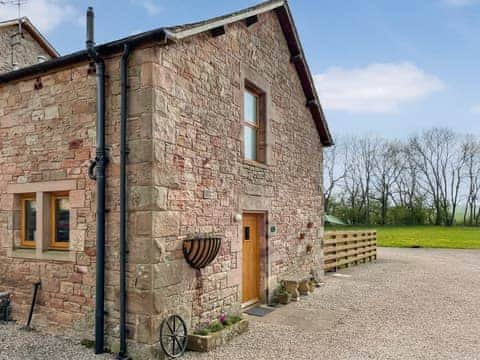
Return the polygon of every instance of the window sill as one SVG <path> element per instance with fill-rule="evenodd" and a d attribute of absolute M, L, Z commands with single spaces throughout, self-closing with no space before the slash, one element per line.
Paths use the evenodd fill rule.
<path fill-rule="evenodd" d="M 11 257 L 16 258 L 36 259 L 37 258 L 36 253 L 36 249 L 34 248 L 17 248 L 13 250 L 12 249 Z"/>
<path fill-rule="evenodd" d="M 63 250 L 55 249 L 49 249 L 49 250 L 42 253 L 42 260 L 62 261 L 65 262 L 74 262 L 75 260 L 75 253 L 74 251 L 70 251 L 67 249 Z"/>
<path fill-rule="evenodd" d="M 76 253 L 75 251 L 69 251 L 68 249 L 64 250 L 51 250 L 45 251 L 37 255 L 36 249 L 17 248 L 12 250 L 11 255 L 12 258 L 32 259 L 39 260 L 57 261 L 64 262 L 74 262 Z"/>
<path fill-rule="evenodd" d="M 244 159 L 243 162 L 246 165 L 252 166 L 264 169 L 268 170 L 267 169 L 269 168 L 268 165 L 252 160 Z"/>
<path fill-rule="evenodd" d="M 68 252 L 71 250 L 67 247 L 50 247 L 46 250 L 49 252 L 53 252 L 51 251 L 56 252 L 54 251 L 63 252 Z"/>

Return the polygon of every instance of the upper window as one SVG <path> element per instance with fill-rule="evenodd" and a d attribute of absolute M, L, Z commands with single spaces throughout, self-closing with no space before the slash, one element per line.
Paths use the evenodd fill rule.
<path fill-rule="evenodd" d="M 70 224 L 70 207 L 68 193 L 58 193 L 56 194 L 52 194 L 51 201 L 51 214 L 52 222 L 51 229 L 52 237 L 50 246 L 53 248 L 68 248 L 70 239 L 69 240 Z"/>
<path fill-rule="evenodd" d="M 36 203 L 35 194 L 27 194 L 22 196 L 21 201 L 21 211 L 22 215 L 21 222 L 21 246 L 28 247 L 35 247 L 36 221 Z"/>
<path fill-rule="evenodd" d="M 244 117 L 243 121 L 244 137 L 244 156 L 246 160 L 261 162 L 265 162 L 264 150 L 265 140 L 265 122 L 263 118 L 264 109 L 262 109 L 263 97 L 261 93 L 250 87 L 246 87 L 244 90 L 244 112 L 243 110 Z"/>

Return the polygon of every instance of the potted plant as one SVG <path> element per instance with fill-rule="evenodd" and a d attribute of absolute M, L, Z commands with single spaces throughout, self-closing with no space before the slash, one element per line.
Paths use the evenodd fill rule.
<path fill-rule="evenodd" d="M 188 349 L 194 351 L 207 352 L 217 347 L 225 344 L 235 337 L 243 333 L 248 330 L 248 320 L 241 317 L 241 315 L 227 315 L 226 313 L 222 313 L 219 318 L 209 323 L 200 324 L 193 333 L 188 335 Z"/>
<path fill-rule="evenodd" d="M 292 295 L 291 297 L 291 295 L 286 289 L 284 285 L 282 283 L 277 290 L 277 294 L 276 295 L 278 302 L 279 303 L 284 305 L 290 303 Z"/>

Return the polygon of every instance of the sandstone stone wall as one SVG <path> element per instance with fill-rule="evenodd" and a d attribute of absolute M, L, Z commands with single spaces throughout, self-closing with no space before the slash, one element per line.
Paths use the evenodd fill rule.
<path fill-rule="evenodd" d="M 94 77 L 87 75 L 87 66 L 83 65 L 74 68 L 61 71 L 40 78 L 42 89 L 35 90 L 35 79 L 0 85 L 0 165 L 1 171 L 0 184 L 0 288 L 13 292 L 14 318 L 25 322 L 31 300 L 33 282 L 41 281 L 42 285 L 33 322 L 34 326 L 47 332 L 73 335 L 85 329 L 83 323 L 92 316 L 95 276 L 94 271 L 95 257 L 94 184 L 87 176 L 87 164 L 94 152 L 95 130 L 94 118 L 95 104 Z M 8 191 L 8 186 L 48 183 L 54 186 L 64 180 L 72 180 L 74 185 L 71 192 L 71 227 L 72 247 L 79 247 L 79 251 L 72 250 L 67 257 L 65 253 L 45 252 L 45 258 L 39 259 L 35 250 L 15 249 L 14 245 L 19 243 L 20 231 L 19 221 L 14 219 L 19 208 L 17 195 Z"/>
<path fill-rule="evenodd" d="M 241 301 L 242 261 L 241 223 L 234 222 L 234 215 L 246 211 L 263 211 L 269 224 L 275 224 L 278 231 L 262 241 L 262 300 L 267 301 L 283 275 L 322 269 L 322 148 L 313 119 L 305 105 L 306 100 L 276 16 L 269 13 L 259 16 L 259 23 L 247 28 L 242 22 L 228 26 L 225 35 L 213 38 L 208 33 L 168 46 L 147 45 L 132 52 L 129 65 L 128 168 L 128 309 L 127 324 L 131 350 L 143 354 L 147 351 L 158 351 L 159 324 L 170 313 L 180 313 L 191 327 L 218 316 L 224 310 L 238 309 Z M 42 280 L 42 289 L 34 321 L 36 327 L 47 332 L 92 338 L 93 326 L 95 270 L 95 182 L 87 177 L 88 160 L 95 156 L 95 80 L 86 63 L 33 78 L 0 85 L 0 258 L 0 289 L 14 292 L 14 318 L 24 320 L 30 302 L 32 282 Z M 26 184 L 70 180 L 75 184 L 71 220 L 75 246 L 66 258 L 47 251 L 43 257 L 15 248 L 18 229 L 16 197 L 8 189 L 14 184 Z M 107 60 L 107 144 L 110 162 L 107 171 L 107 188 L 106 319 L 108 341 L 115 351 L 118 331 L 119 112 L 119 55 Z M 258 166 L 243 162 L 242 107 L 243 89 L 246 79 L 267 92 L 267 166 Z M 219 255 L 212 264 L 200 271 L 192 269 L 182 256 L 182 239 L 189 234 L 219 232 L 224 238 Z"/>
<path fill-rule="evenodd" d="M 95 75 L 92 65 L 85 63 L 75 65 L 33 78 L 0 84 L 0 197 L 0 291 L 10 291 L 13 295 L 13 318 L 25 322 L 31 301 L 33 282 L 42 281 L 32 326 L 42 331 L 79 338 L 93 339 L 95 300 L 95 181 L 89 179 L 87 172 L 89 161 L 95 157 Z M 137 296 L 133 289 L 149 288 L 149 279 L 145 274 L 144 265 L 152 257 L 151 218 L 145 210 L 162 203 L 162 194 L 152 191 L 152 114 L 153 103 L 151 85 L 146 82 L 142 66 L 150 57 L 151 49 L 137 49 L 131 59 L 129 69 L 130 90 L 132 94 L 128 127 L 130 156 L 128 162 L 129 208 L 128 236 L 129 246 L 128 287 L 131 300 L 128 317 L 128 337 L 134 344 L 151 343 L 151 324 L 143 321 L 144 316 L 151 315 L 152 308 L 144 305 L 153 303 L 153 294 Z M 109 161 L 107 171 L 106 265 L 106 327 L 107 343 L 115 350 L 118 342 L 119 304 L 119 130 L 120 102 L 119 55 L 106 59 L 107 80 L 106 85 L 106 143 Z M 69 192 L 71 209 L 70 222 L 70 250 L 62 252 L 19 248 L 20 231 L 18 189 L 57 188 L 66 182 L 73 184 Z"/>
<path fill-rule="evenodd" d="M 27 30 L 23 29 L 23 35 L 18 35 L 18 26 L 10 26 L 6 27 L 0 27 L 0 74 L 6 72 L 13 70 L 13 63 L 17 64 L 20 68 L 38 63 L 37 57 L 40 55 L 43 56 L 50 60 L 50 55 L 46 52 L 30 34 Z"/>
<path fill-rule="evenodd" d="M 225 35 L 213 38 L 209 33 L 185 40 L 177 44 L 157 49 L 152 55 L 152 64 L 144 64 L 143 72 L 153 75 L 151 79 L 155 104 L 153 111 L 153 188 L 167 201 L 152 211 L 152 234 L 156 256 L 151 267 L 155 309 L 152 320 L 154 330 L 165 311 L 181 313 L 193 328 L 195 324 L 217 317 L 221 311 L 238 308 L 241 301 L 242 261 L 242 241 L 241 224 L 233 221 L 234 214 L 246 211 L 262 211 L 266 213 L 268 222 L 277 226 L 278 231 L 262 245 L 262 300 L 271 295 L 282 276 L 297 272 L 321 271 L 321 240 L 323 235 L 322 214 L 322 147 L 297 74 L 290 60 L 290 54 L 276 15 L 268 13 L 260 16 L 257 24 L 247 28 L 243 22 L 228 26 Z M 267 166 L 256 166 L 243 161 L 242 123 L 243 90 L 246 79 L 267 93 Z M 182 235 L 212 232 L 226 236 L 219 255 L 212 264 L 199 272 L 189 268 L 182 256 Z M 211 196 L 203 197 L 207 189 Z M 308 244 L 313 250 L 307 253 Z"/>

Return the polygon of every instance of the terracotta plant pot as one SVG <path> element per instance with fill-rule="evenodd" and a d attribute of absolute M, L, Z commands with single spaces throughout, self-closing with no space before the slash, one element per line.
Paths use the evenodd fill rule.
<path fill-rule="evenodd" d="M 287 292 L 285 292 L 278 295 L 278 302 L 285 305 L 289 303 L 290 303 L 291 299 L 291 294 Z"/>

